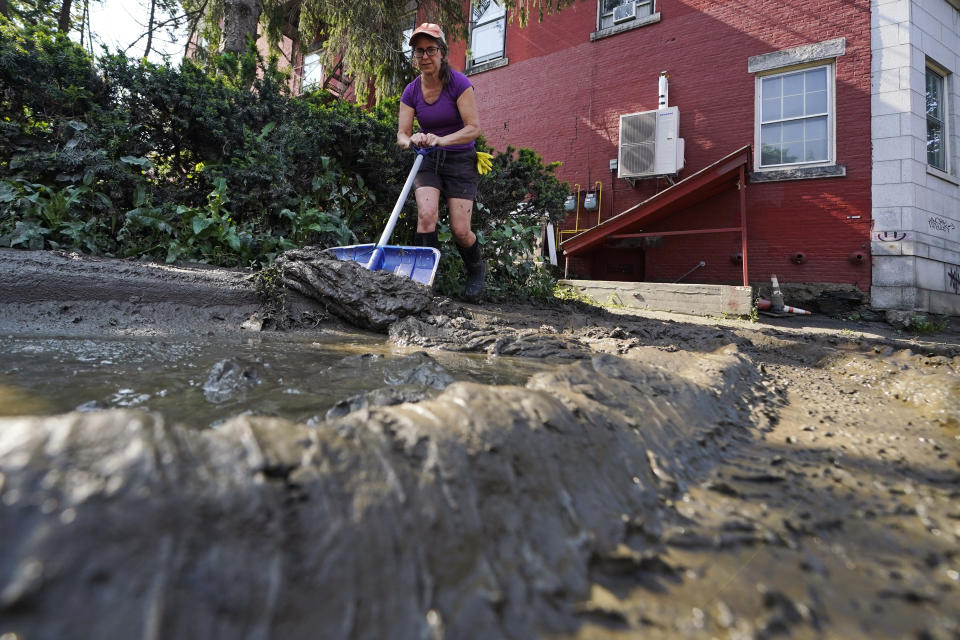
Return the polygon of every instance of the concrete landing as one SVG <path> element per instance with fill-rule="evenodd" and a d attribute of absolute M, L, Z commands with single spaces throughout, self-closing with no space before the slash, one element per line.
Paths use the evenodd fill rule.
<path fill-rule="evenodd" d="M 608 305 L 619 305 L 645 310 L 666 311 L 708 316 L 733 315 L 749 315 L 752 310 L 752 287 L 742 286 L 699 284 L 684 284 L 581 280 L 559 280 L 560 284 L 572 287 L 601 304 Z"/>

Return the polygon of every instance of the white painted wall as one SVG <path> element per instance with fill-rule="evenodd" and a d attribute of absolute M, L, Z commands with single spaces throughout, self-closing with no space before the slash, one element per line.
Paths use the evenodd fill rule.
<path fill-rule="evenodd" d="M 872 190 L 872 263 L 871 306 L 880 309 L 903 309 L 960 315 L 960 3 L 956 0 L 871 0 L 871 125 L 873 149 Z M 927 58 L 948 71 L 948 173 L 929 168 L 926 161 L 925 74 Z"/>

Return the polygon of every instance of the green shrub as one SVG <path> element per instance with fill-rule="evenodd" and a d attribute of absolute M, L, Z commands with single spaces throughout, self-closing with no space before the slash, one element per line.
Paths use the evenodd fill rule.
<path fill-rule="evenodd" d="M 63 248 L 97 255 L 206 262 L 217 265 L 251 267 L 267 265 L 283 250 L 309 244 L 327 246 L 377 241 L 414 160 L 412 154 L 396 147 L 398 98 L 388 99 L 369 111 L 319 92 L 293 98 L 275 60 L 264 61 L 253 46 L 243 55 L 214 56 L 200 64 L 157 65 L 113 54 L 94 60 L 76 44 L 41 27 L 20 28 L 0 20 L 0 246 L 35 249 Z M 481 182 L 476 204 L 475 223 L 490 270 L 488 285 L 491 295 L 539 295 L 553 286 L 545 270 L 527 258 L 543 220 L 559 218 L 566 189 L 533 150 L 510 148 L 494 155 L 493 170 Z M 415 202 L 410 196 L 391 241 L 409 245 L 416 225 Z M 456 292 L 460 260 L 449 241 L 442 279 L 448 293 Z"/>

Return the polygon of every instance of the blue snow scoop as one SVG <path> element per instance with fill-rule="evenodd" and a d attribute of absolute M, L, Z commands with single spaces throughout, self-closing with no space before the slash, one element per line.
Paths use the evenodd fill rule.
<path fill-rule="evenodd" d="M 420 247 L 387 245 L 424 156 L 432 150 L 414 146 L 416 158 L 385 228 L 377 244 L 364 244 L 336 247 L 327 249 L 339 259 L 362 263 L 370 271 L 385 270 L 400 276 L 409 277 L 415 281 L 428 286 L 432 285 L 441 255 L 439 250 L 431 247 Z"/>

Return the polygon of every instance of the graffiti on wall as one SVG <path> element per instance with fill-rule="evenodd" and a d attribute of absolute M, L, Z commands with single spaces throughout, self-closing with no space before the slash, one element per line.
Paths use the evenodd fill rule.
<path fill-rule="evenodd" d="M 931 216 L 928 220 L 928 227 L 936 231 L 948 233 L 954 230 L 957 226 L 952 222 L 944 219 L 938 216 Z"/>
<path fill-rule="evenodd" d="M 902 231 L 883 231 L 874 233 L 874 240 L 881 242 L 899 242 L 903 240 L 907 237 L 907 233 Z"/>
<path fill-rule="evenodd" d="M 950 286 L 955 294 L 960 294 L 960 271 L 955 267 L 950 271 L 948 273 L 948 277 L 950 282 Z"/>

